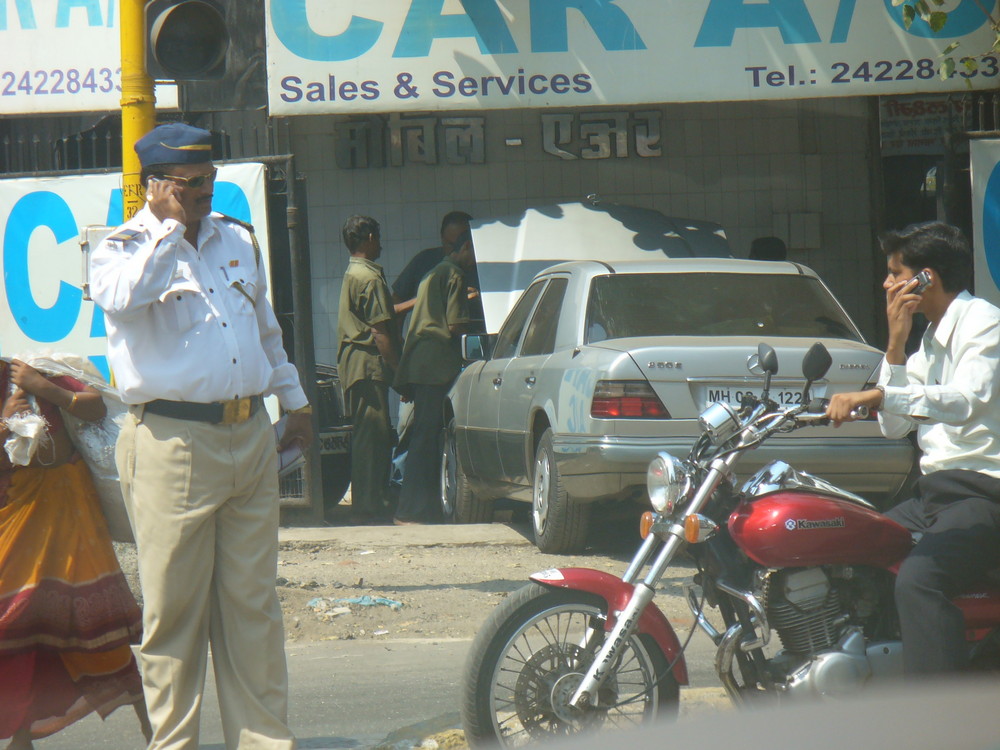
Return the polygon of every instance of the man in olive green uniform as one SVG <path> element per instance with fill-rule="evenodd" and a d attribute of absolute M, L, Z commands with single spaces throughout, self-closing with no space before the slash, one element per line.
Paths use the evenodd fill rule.
<path fill-rule="evenodd" d="M 373 218 L 355 215 L 350 217 L 343 226 L 342 237 L 351 257 L 344 277 L 338 311 L 338 369 L 353 427 L 351 455 L 353 521 L 357 523 L 375 522 L 389 510 L 387 494 L 393 435 L 389 414 L 388 391 L 398 359 L 398 326 L 395 320 L 390 292 L 381 266 L 374 262 L 381 254 L 380 226 Z"/>
<path fill-rule="evenodd" d="M 457 240 L 443 260 L 423 278 L 419 285 L 412 319 L 395 381 L 395 388 L 414 401 L 413 419 L 398 508 L 394 521 L 398 524 L 425 523 L 432 520 L 439 498 L 439 439 L 442 428 L 442 405 L 449 388 L 461 369 L 460 337 L 470 322 L 466 274 L 476 268 L 471 235 L 467 229 Z"/>

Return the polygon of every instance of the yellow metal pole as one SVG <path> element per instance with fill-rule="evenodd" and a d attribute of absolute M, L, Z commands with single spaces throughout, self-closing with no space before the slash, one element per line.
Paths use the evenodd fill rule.
<path fill-rule="evenodd" d="M 145 0 L 121 0 L 120 8 L 121 64 L 122 92 L 121 102 L 122 120 L 122 179 L 124 214 L 125 221 L 133 217 L 145 203 L 145 192 L 140 180 L 140 164 L 133 147 L 135 142 L 155 126 L 155 98 L 152 80 L 145 70 L 145 27 L 144 12 Z"/>

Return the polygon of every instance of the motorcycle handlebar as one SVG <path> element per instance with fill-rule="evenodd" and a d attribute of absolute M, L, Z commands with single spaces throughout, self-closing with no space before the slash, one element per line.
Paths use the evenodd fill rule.
<path fill-rule="evenodd" d="M 830 402 L 829 399 L 821 398 L 814 398 L 809 402 L 805 412 L 797 417 L 797 421 L 813 424 L 828 424 L 829 420 L 826 416 L 826 410 Z M 863 420 L 870 417 L 870 408 L 864 405 L 860 405 L 850 412 L 850 416 L 855 420 Z"/>
<path fill-rule="evenodd" d="M 821 398 L 814 398 L 808 403 L 807 412 L 811 414 L 821 414 L 825 412 L 829 404 L 829 399 Z"/>
<path fill-rule="evenodd" d="M 751 444 L 759 444 L 776 432 L 786 431 L 808 426 L 825 426 L 830 424 L 830 418 L 825 414 L 830 401 L 826 399 L 815 398 L 805 404 L 784 410 L 770 410 L 760 401 L 757 406 L 762 407 L 763 414 L 750 414 L 745 421 L 745 440 L 749 440 Z M 852 420 L 868 419 L 871 410 L 865 406 L 860 406 L 851 412 Z M 744 402 L 744 409 L 748 408 L 748 404 Z"/>

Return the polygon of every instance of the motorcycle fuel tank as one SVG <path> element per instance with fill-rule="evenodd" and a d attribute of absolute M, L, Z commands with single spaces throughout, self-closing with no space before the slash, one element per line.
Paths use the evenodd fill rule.
<path fill-rule="evenodd" d="M 876 511 L 843 499 L 799 491 L 780 491 L 742 501 L 728 518 L 728 529 L 735 542 L 751 559 L 769 568 L 802 567 L 830 564 L 866 565 L 887 568 L 900 561 L 912 547 L 911 532 Z"/>

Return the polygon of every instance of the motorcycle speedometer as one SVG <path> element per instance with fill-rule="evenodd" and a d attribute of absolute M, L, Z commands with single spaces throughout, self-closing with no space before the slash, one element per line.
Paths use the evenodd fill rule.
<path fill-rule="evenodd" d="M 690 491 L 691 481 L 687 467 L 677 458 L 666 452 L 661 452 L 651 462 L 647 471 L 647 488 L 652 506 L 658 513 L 668 515 L 672 513 L 678 500 L 683 497 Z"/>
<path fill-rule="evenodd" d="M 724 443 L 739 431 L 741 426 L 739 418 L 734 410 L 727 402 L 715 402 L 707 407 L 699 417 L 699 426 L 703 432 L 707 434 L 714 445 L 720 445 Z"/>

